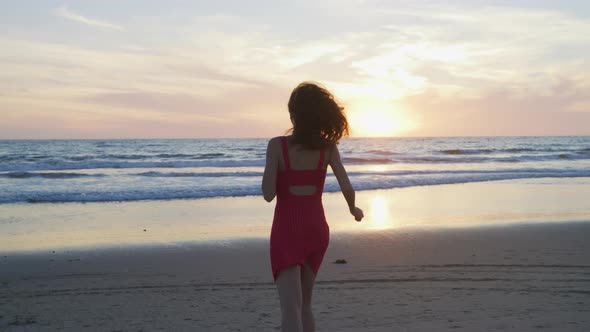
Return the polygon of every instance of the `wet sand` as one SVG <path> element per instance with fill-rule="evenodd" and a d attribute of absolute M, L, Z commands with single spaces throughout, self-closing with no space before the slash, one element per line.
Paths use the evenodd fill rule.
<path fill-rule="evenodd" d="M 183 242 L 223 242 L 244 238 L 268 239 L 275 202 L 268 203 L 260 197 L 228 197 L 210 199 L 97 203 L 35 204 L 8 204 L 0 206 L 0 253 L 19 251 L 47 251 L 80 248 L 90 249 L 144 245 L 176 245 Z M 365 211 L 365 219 L 360 223 L 356 223 L 350 214 L 341 193 L 324 193 L 323 198 L 324 209 L 332 233 L 348 232 L 359 233 L 418 226 L 425 227 L 465 227 L 529 222 L 590 220 L 590 178 L 573 178 L 569 179 L 532 179 L 361 191 L 357 192 L 356 203 Z"/>

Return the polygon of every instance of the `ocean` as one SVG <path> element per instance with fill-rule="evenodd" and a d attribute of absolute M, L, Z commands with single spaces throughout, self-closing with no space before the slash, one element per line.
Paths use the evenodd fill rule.
<path fill-rule="evenodd" d="M 259 195 L 268 138 L 251 139 L 149 139 L 127 140 L 0 140 L 0 204 L 20 204 L 78 202 L 98 202 L 189 199 L 217 197 Z M 339 145 L 342 158 L 355 190 L 380 189 L 513 179 L 590 177 L 590 136 L 571 136 L 567 137 L 472 137 L 450 138 L 345 138 Z M 329 168 L 325 186 L 325 192 L 338 191 L 338 183 Z"/>

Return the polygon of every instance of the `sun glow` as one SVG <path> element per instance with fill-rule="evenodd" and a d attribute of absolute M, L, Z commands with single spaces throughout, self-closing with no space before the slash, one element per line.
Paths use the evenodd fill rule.
<path fill-rule="evenodd" d="M 351 131 L 354 136 L 367 137 L 384 137 L 400 135 L 405 133 L 415 128 L 416 124 L 401 108 L 397 109 L 390 105 L 376 105 L 366 104 L 354 107 L 347 115 L 351 127 Z"/>
<path fill-rule="evenodd" d="M 387 202 L 383 196 L 379 195 L 374 197 L 373 196 L 371 203 L 368 215 L 368 228 L 373 229 L 383 229 L 388 228 L 392 226 L 392 222 L 391 218 L 389 214 L 389 210 Z"/>

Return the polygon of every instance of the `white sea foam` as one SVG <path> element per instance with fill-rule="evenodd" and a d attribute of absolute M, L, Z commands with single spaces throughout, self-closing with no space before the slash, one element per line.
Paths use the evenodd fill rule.
<path fill-rule="evenodd" d="M 199 140 L 122 140 L 0 141 L 0 203 L 121 201 L 140 200 L 161 200 L 252 195 L 260 195 L 260 183 L 264 168 L 267 139 L 203 139 Z M 513 179 L 542 178 L 569 178 L 590 177 L 590 137 L 499 137 L 495 138 L 470 138 L 346 139 L 338 146 L 354 187 L 358 190 L 381 189 Z M 339 189 L 335 178 L 329 172 L 324 191 L 331 192 Z"/>

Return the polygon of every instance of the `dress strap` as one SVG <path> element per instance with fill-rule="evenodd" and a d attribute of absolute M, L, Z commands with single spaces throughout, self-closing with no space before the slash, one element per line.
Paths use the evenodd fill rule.
<path fill-rule="evenodd" d="M 319 169 L 323 169 L 323 165 L 325 156 L 325 148 L 322 148 L 320 151 L 320 157 L 317 168 Z"/>
<path fill-rule="evenodd" d="M 286 138 L 285 136 L 281 136 L 281 139 L 283 156 L 285 163 L 286 169 L 290 169 L 290 163 L 288 155 L 288 151 L 286 142 Z"/>

